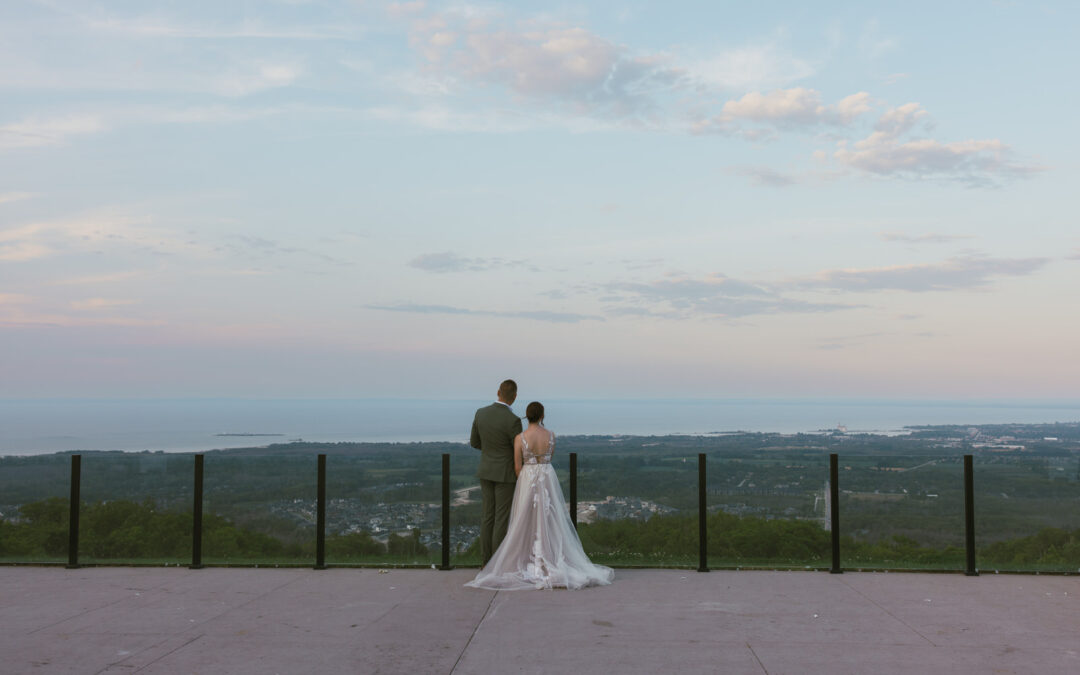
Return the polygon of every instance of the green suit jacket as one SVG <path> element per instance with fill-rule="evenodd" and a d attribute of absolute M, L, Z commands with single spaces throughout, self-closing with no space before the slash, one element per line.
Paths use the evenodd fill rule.
<path fill-rule="evenodd" d="M 514 467 L 514 439 L 522 430 L 522 422 L 509 407 L 497 402 L 477 410 L 472 427 L 470 445 L 481 451 L 481 458 L 476 477 L 481 479 L 499 482 L 517 482 Z"/>

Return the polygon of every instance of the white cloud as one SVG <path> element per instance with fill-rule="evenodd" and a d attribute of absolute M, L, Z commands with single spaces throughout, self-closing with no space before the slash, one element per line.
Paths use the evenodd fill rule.
<path fill-rule="evenodd" d="M 329 51 L 322 44 L 363 39 L 367 31 L 352 20 L 353 10 L 319 12 L 326 17 L 318 26 L 297 21 L 298 13 L 264 8 L 245 11 L 201 12 L 195 3 L 179 3 L 167 9 L 153 3 L 60 3 L 37 1 L 21 17 L 0 23 L 0 87 L 71 92 L 102 92 L 207 93 L 235 97 L 294 83 L 306 72 L 304 61 L 291 55 L 301 53 L 319 58 Z"/>
<path fill-rule="evenodd" d="M 874 133 L 850 146 L 847 141 L 840 141 L 832 157 L 843 165 L 880 176 L 939 178 L 955 180 L 974 186 L 993 184 L 997 179 L 1028 176 L 1042 169 L 1017 162 L 1011 148 L 997 139 L 942 142 L 930 138 L 902 139 L 928 114 L 916 103 L 908 103 L 884 112 L 876 124 Z"/>
<path fill-rule="evenodd" d="M 1011 148 L 997 139 L 960 141 L 943 143 L 932 139 L 921 139 L 902 142 L 876 133 L 856 143 L 851 150 L 842 145 L 832 156 L 842 164 L 869 173 L 884 176 L 944 178 L 958 180 L 973 185 L 985 185 L 1000 177 L 1023 177 L 1040 169 L 1023 165 L 1013 161 Z"/>
<path fill-rule="evenodd" d="M 151 327 L 164 326 L 167 322 L 157 319 L 147 319 L 135 317 L 101 316 L 74 316 L 54 312 L 26 311 L 21 308 L 12 308 L 0 306 L 0 326 L 9 326 L 16 327 L 45 325 L 50 326 L 73 327 L 100 326 L 123 327 Z"/>
<path fill-rule="evenodd" d="M 585 28 L 544 18 L 517 20 L 505 10 L 475 5 L 454 5 L 438 11 L 422 3 L 399 3 L 391 6 L 388 14 L 409 23 L 409 44 L 428 64 L 420 74 L 395 78 L 398 88 L 423 95 L 461 93 L 468 84 L 504 88 L 518 99 L 513 103 L 533 114 L 539 101 L 579 116 L 624 120 L 657 128 L 668 128 L 694 108 L 693 117 L 703 117 L 702 111 L 714 108 L 716 92 L 785 85 L 813 74 L 816 69 L 805 61 L 789 55 L 775 40 L 726 50 L 704 58 L 680 60 L 667 52 L 640 53 Z M 856 99 L 846 100 L 830 111 L 832 117 L 847 119 L 862 113 L 861 93 Z"/>
<path fill-rule="evenodd" d="M 650 88 L 671 86 L 679 75 L 666 67 L 656 59 L 628 56 L 623 49 L 581 28 L 537 27 L 521 32 L 502 31 L 467 35 L 462 41 L 462 49 L 448 56 L 454 68 L 471 79 L 505 85 L 516 93 L 529 96 L 555 96 L 586 105 L 618 104 L 630 111 L 648 104 L 647 92 Z"/>
<path fill-rule="evenodd" d="M 364 110 L 363 114 L 372 119 L 398 124 L 406 124 L 430 130 L 443 131 L 498 134 L 519 132 L 542 128 L 555 128 L 574 133 L 598 132 L 611 130 L 616 123 L 595 118 L 554 112 L 527 113 L 518 109 L 493 107 L 474 111 L 436 103 L 414 108 L 394 106 L 380 106 Z"/>
<path fill-rule="evenodd" d="M 342 20 L 342 14 L 335 16 L 336 21 L 313 25 L 298 23 L 294 20 L 270 22 L 255 17 L 255 12 L 244 12 L 242 20 L 213 23 L 186 21 L 180 14 L 186 10 L 199 8 L 196 3 L 181 3 L 175 6 L 174 14 L 167 15 L 164 8 L 148 3 L 126 3 L 116 2 L 95 6 L 89 3 L 61 2 L 54 0 L 33 0 L 34 4 L 48 9 L 49 13 L 40 15 L 52 26 L 76 27 L 78 31 L 102 35 L 113 40 L 127 38 L 139 40 L 148 39 L 244 40 L 261 39 L 284 40 L 324 40 L 356 37 L 364 33 L 364 27 Z M 149 9 L 152 13 L 124 15 L 124 4 L 134 4 L 137 10 Z M 277 0 L 284 4 L 306 4 L 308 0 Z M 272 12 L 259 12 L 265 16 L 272 16 Z"/>
<path fill-rule="evenodd" d="M 792 82 L 807 78 L 815 74 L 815 68 L 807 62 L 786 53 L 773 42 L 747 46 L 726 50 L 712 57 L 688 64 L 687 70 L 695 80 L 708 87 L 723 90 L 733 91 L 784 86 Z"/>
<path fill-rule="evenodd" d="M 726 119 L 746 119 L 754 121 L 781 121 L 814 122 L 823 108 L 820 102 L 820 93 L 802 87 L 785 90 L 777 90 L 764 94 L 757 92 L 748 93 L 738 100 L 732 100 L 725 103 L 722 109 L 722 117 Z"/>
<path fill-rule="evenodd" d="M 52 249 L 41 244 L 30 241 L 4 241 L 0 238 L 0 260 L 15 262 L 26 261 L 48 256 L 52 253 Z"/>
<path fill-rule="evenodd" d="M 973 239 L 973 235 L 955 235 L 931 233 L 916 235 L 894 232 L 881 232 L 880 237 L 886 241 L 894 241 L 919 244 L 926 243 L 949 243 L 962 240 Z"/>
<path fill-rule="evenodd" d="M 140 107 L 115 111 L 114 116 L 118 122 L 137 124 L 222 124 L 244 122 L 262 118 L 308 111 L 313 109 L 291 106 L 257 107 L 229 105 L 207 105 L 182 107 L 168 106 Z"/>
<path fill-rule="evenodd" d="M 500 133 L 552 127 L 584 132 L 623 127 L 724 135 L 755 141 L 771 140 L 788 131 L 843 133 L 879 104 L 862 90 L 828 104 L 817 89 L 784 86 L 815 73 L 813 65 L 787 54 L 775 40 L 724 51 L 714 57 L 692 61 L 664 53 L 640 54 L 580 26 L 559 24 L 547 19 L 515 20 L 507 10 L 463 4 L 436 11 L 424 3 L 401 3 L 387 10 L 410 26 L 409 44 L 427 63 L 418 73 L 395 78 L 397 89 L 421 99 L 419 107 L 387 105 L 368 110 L 371 116 L 437 130 Z M 1016 162 L 1009 147 L 997 139 L 947 142 L 905 136 L 928 121 L 928 114 L 915 102 L 886 110 L 878 119 L 873 132 L 861 140 L 843 139 L 830 155 L 839 166 L 878 176 L 943 178 L 973 185 L 989 185 L 1001 178 L 1027 175 L 1039 169 Z M 863 51 L 874 58 L 897 46 L 894 38 L 878 37 L 878 25 L 871 21 L 864 30 Z M 493 105 L 488 101 L 478 109 L 468 107 L 470 87 L 502 88 L 514 97 Z M 777 186 L 793 183 L 792 178 L 774 170 L 746 174 L 760 184 Z M 746 93 L 718 102 L 717 92 L 742 91 Z M 820 149 L 814 156 L 830 157 Z M 837 177 L 838 171 L 819 178 Z"/>
<path fill-rule="evenodd" d="M 848 96 L 842 99 L 835 104 L 832 111 L 826 113 L 839 119 L 841 123 L 848 124 L 862 114 L 870 111 L 871 107 L 871 102 L 870 95 L 865 92 L 860 92 Z"/>
<path fill-rule="evenodd" d="M 74 285 L 79 286 L 112 283 L 123 281 L 143 275 L 145 272 L 133 270 L 132 271 L 116 272 L 104 274 L 59 279 L 52 281 L 53 285 Z"/>
<path fill-rule="evenodd" d="M 602 317 L 594 315 L 588 315 L 576 313 L 539 310 L 527 311 L 470 309 L 444 305 L 399 304 L 397 305 L 368 305 L 368 309 L 383 311 L 426 314 L 435 314 L 477 316 L 507 319 L 524 319 L 555 323 L 579 323 L 583 321 L 604 321 Z"/>
<path fill-rule="evenodd" d="M 328 57 L 332 64 L 366 72 L 365 84 L 384 87 L 391 80 L 398 96 L 361 97 L 363 107 L 335 112 L 441 131 L 506 133 L 552 128 L 584 133 L 626 128 L 724 134 L 758 142 L 792 131 L 844 134 L 876 105 L 864 90 L 828 103 L 817 89 L 790 85 L 817 72 L 813 64 L 790 53 L 782 33 L 754 44 L 724 49 L 703 58 L 677 51 L 637 50 L 578 24 L 553 20 L 550 14 L 524 19 L 505 6 L 458 3 L 436 7 L 423 2 L 398 2 L 382 8 L 409 30 L 409 44 L 419 57 L 419 67 L 386 67 L 385 57 L 363 52 L 370 61 L 351 61 L 339 51 Z M 318 118 L 336 109 L 289 106 L 249 109 L 242 98 L 265 91 L 286 89 L 310 79 L 322 86 L 331 80 L 319 51 L 263 51 L 264 43 L 208 43 L 208 50 L 191 50 L 181 64 L 170 52 L 151 49 L 157 40 L 176 46 L 174 40 L 347 39 L 364 31 L 348 19 L 352 12 L 330 13 L 343 22 L 294 27 L 270 12 L 271 23 L 230 18 L 209 25 L 166 14 L 63 8 L 35 26 L 63 25 L 49 30 L 80 32 L 88 41 L 83 47 L 108 39 L 124 43 L 115 50 L 103 50 L 101 57 L 63 64 L 23 45 L 12 50 L 13 66 L 0 70 L 0 86 L 60 89 L 66 91 L 126 91 L 211 94 L 232 99 L 228 105 L 129 106 L 92 114 L 31 118 L 0 126 L 0 149 L 62 145 L 78 137 L 135 124 L 234 122 L 295 112 Z M 1028 175 L 1039 169 L 1017 161 L 1008 145 L 996 139 L 949 142 L 907 136 L 929 119 L 917 102 L 884 111 L 871 134 L 860 140 L 853 134 L 829 153 L 835 166 L 877 176 L 944 178 L 981 186 L 1002 178 Z M 744 172 L 759 184 L 777 186 L 794 183 L 793 176 L 771 169 Z M 893 44 L 871 21 L 864 32 L 876 52 Z M 41 251 L 26 250 L 8 255 L 33 256 Z"/>
<path fill-rule="evenodd" d="M 738 167 L 731 170 L 732 173 L 749 177 L 757 185 L 768 187 L 785 187 L 793 185 L 799 182 L 799 179 L 790 174 L 782 172 L 763 166 L 752 166 L 748 167 Z"/>
<path fill-rule="evenodd" d="M 386 9 L 387 13 L 393 17 L 409 17 L 417 15 L 423 12 L 426 8 L 427 4 L 422 0 L 415 0 L 406 2 L 388 2 Z"/>
<path fill-rule="evenodd" d="M 392 7 L 391 15 L 408 18 L 410 25 L 410 44 L 427 62 L 429 71 L 422 76 L 404 79 L 405 84 L 415 89 L 417 83 L 442 83 L 459 81 L 476 85 L 502 87 L 519 98 L 568 106 L 577 114 L 623 117 L 637 116 L 652 111 L 659 103 L 657 97 L 677 86 L 684 74 L 661 55 L 640 56 L 584 28 L 538 19 L 513 22 L 499 12 L 471 6 L 458 6 L 439 12 L 428 12 L 423 4 Z"/>
<path fill-rule="evenodd" d="M 28 90 L 53 90 L 67 92 L 98 92 L 112 94 L 119 92 L 135 92 L 151 94 L 209 94 L 231 98 L 236 98 L 257 92 L 290 85 L 307 73 L 303 62 L 270 57 L 259 59 L 227 53 L 218 54 L 215 58 L 194 58 L 182 65 L 161 56 L 155 51 L 150 51 L 142 60 L 136 54 L 125 60 L 118 54 L 109 54 L 98 59 L 58 65 L 36 58 L 18 54 L 16 63 L 0 70 L 0 87 Z"/>
<path fill-rule="evenodd" d="M 30 302 L 32 299 L 31 297 L 23 294 L 11 293 L 0 293 L 0 305 L 23 304 Z"/>
<path fill-rule="evenodd" d="M 872 111 L 875 101 L 863 90 L 827 104 L 818 90 L 802 87 L 753 90 L 724 102 L 718 111 L 712 112 L 714 92 L 770 81 L 791 81 L 813 74 L 812 66 L 786 55 L 773 43 L 730 50 L 714 58 L 683 66 L 667 55 L 640 56 L 584 28 L 536 20 L 513 22 L 503 13 L 467 6 L 433 12 L 423 3 L 395 7 L 391 12 L 408 18 L 412 30 L 410 42 L 434 69 L 415 77 L 401 79 L 401 87 L 418 95 L 439 97 L 447 103 L 410 110 L 385 109 L 387 119 L 404 120 L 432 129 L 501 132 L 529 129 L 548 124 L 566 127 L 575 119 L 592 121 L 591 132 L 604 118 L 617 124 L 630 120 L 649 128 L 670 129 L 680 117 L 691 120 L 684 128 L 692 133 L 724 134 L 756 141 L 771 139 L 785 131 L 842 130 Z M 928 121 L 928 113 L 916 102 L 885 110 L 868 136 L 858 141 L 841 140 L 831 158 L 844 167 L 879 176 L 944 178 L 984 186 L 1004 177 L 1024 176 L 1039 170 L 1016 161 L 1010 148 L 998 139 L 947 142 L 906 136 Z M 453 99 L 469 84 L 502 86 L 520 98 L 558 104 L 543 112 L 513 103 L 494 113 L 489 105 L 480 116 L 456 108 Z M 867 27 L 863 48 L 877 56 L 896 45 L 893 39 L 876 37 L 877 25 L 872 22 Z M 759 184 L 778 186 L 794 183 L 792 177 L 773 170 L 751 171 L 745 172 Z"/>
<path fill-rule="evenodd" d="M 312 248 L 285 243 L 258 236 L 233 234 L 226 236 L 221 244 L 215 247 L 213 251 L 226 252 L 234 256 L 257 260 L 287 257 L 297 257 L 322 264 L 331 264 L 339 266 L 349 266 L 353 263 L 345 259 L 336 257 Z"/>
<path fill-rule="evenodd" d="M 231 70 L 218 77 L 212 86 L 216 92 L 226 96 L 239 97 L 270 89 L 289 86 L 303 74 L 303 68 L 293 63 L 253 63 L 233 66 Z"/>
<path fill-rule="evenodd" d="M 715 274 L 702 278 L 679 276 L 646 283 L 630 282 L 618 282 L 607 284 L 602 288 L 612 294 L 604 299 L 610 304 L 612 313 L 620 315 L 662 316 L 681 319 L 700 317 L 711 318 L 735 318 L 765 314 L 807 313 L 828 312 L 854 308 L 854 305 L 831 303 L 814 303 L 783 296 L 763 285 L 730 278 L 722 274 Z"/>
<path fill-rule="evenodd" d="M 349 24 L 297 26 L 274 26 L 248 19 L 236 25 L 224 27 L 198 25 L 165 18 L 144 17 L 87 19 L 86 24 L 89 29 L 120 37 L 192 39 L 203 40 L 317 40 L 358 39 L 366 32 L 363 27 Z"/>
<path fill-rule="evenodd" d="M 923 332 L 872 332 L 845 336 L 827 337 L 815 347 L 821 350 L 839 350 L 861 346 L 881 338 L 902 337 L 905 341 L 913 338 L 924 339 L 934 337 L 935 333 Z"/>
<path fill-rule="evenodd" d="M 58 146 L 64 145 L 76 138 L 136 125 L 181 124 L 230 124 L 277 116 L 341 114 L 346 111 L 339 108 L 290 105 L 252 107 L 239 104 L 213 104 L 193 106 L 163 105 L 133 105 L 102 108 L 86 116 L 36 117 L 0 126 L 0 150 L 20 148 Z M 237 80 L 222 82 L 221 92 L 236 96 L 257 91 L 260 85 L 254 81 Z M 0 194 L 0 204 L 36 197 L 35 193 L 14 192 Z"/>
<path fill-rule="evenodd" d="M 0 230 L 0 260 L 24 261 L 72 253 L 81 253 L 120 248 L 156 255 L 171 255 L 181 253 L 206 253 L 205 247 L 162 227 L 155 227 L 150 218 L 131 215 L 118 210 L 104 210 L 70 218 L 35 222 Z"/>
<path fill-rule="evenodd" d="M 409 266 L 418 269 L 430 272 L 440 273 L 484 271 L 522 264 L 522 261 L 514 261 L 501 258 L 476 258 L 464 257 L 452 252 L 423 254 L 409 261 Z"/>
<path fill-rule="evenodd" d="M 791 295 L 798 292 L 835 291 L 866 293 L 888 291 L 924 292 L 933 291 L 978 290 L 986 288 L 997 278 L 1032 275 L 1050 262 L 1050 258 L 1001 259 L 978 257 L 955 257 L 939 263 L 891 266 L 878 268 L 827 270 L 806 278 L 774 282 L 753 282 L 735 279 L 722 274 L 712 274 L 702 278 L 678 274 L 648 282 L 613 282 L 586 289 L 598 295 L 608 314 L 616 316 L 643 316 L 682 320 L 697 318 L 733 319 L 757 315 L 824 313 L 866 307 L 857 303 L 816 302 Z M 914 314 L 898 318 L 913 319 Z"/>
<path fill-rule="evenodd" d="M 775 135 L 775 129 L 812 129 L 823 125 L 838 126 L 848 125 L 871 109 L 871 96 L 864 91 L 847 96 L 833 104 L 823 104 L 820 92 L 812 89 L 797 87 L 766 92 L 751 91 L 740 98 L 725 102 L 719 114 L 699 120 L 692 126 L 695 133 L 722 133 L 738 135 L 754 140 Z M 767 128 L 746 128 L 745 123 L 763 125 Z"/>
<path fill-rule="evenodd" d="M 32 198 L 38 196 L 34 193 L 24 192 L 10 192 L 6 193 L 0 193 L 0 204 L 12 203 Z"/>
<path fill-rule="evenodd" d="M 455 76 L 448 74 L 424 73 L 407 70 L 400 70 L 389 74 L 385 78 L 385 82 L 398 90 L 417 97 L 446 97 L 459 89 L 459 80 Z M 363 67 L 359 64 L 346 64 L 354 70 Z"/>
<path fill-rule="evenodd" d="M 0 126 L 0 150 L 17 148 L 62 145 L 72 136 L 92 134 L 104 130 L 103 122 L 99 117 L 87 115 L 69 115 L 58 117 L 45 118 L 39 117 L 31 117 L 19 122 L 11 123 Z"/>
<path fill-rule="evenodd" d="M 927 112 L 917 103 L 912 102 L 888 110 L 883 113 L 873 128 L 885 138 L 895 138 L 911 130 L 919 120 L 927 116 Z"/>
<path fill-rule="evenodd" d="M 68 305 L 78 314 L 70 314 L 63 310 L 59 311 L 43 306 L 41 299 L 18 293 L 0 293 L 0 326 L 20 327 L 45 325 L 70 327 L 75 326 L 89 326 L 140 327 L 165 325 L 162 320 L 99 314 L 96 310 L 105 310 L 120 306 L 134 304 L 134 301 L 99 298 L 94 298 L 72 302 Z"/>
<path fill-rule="evenodd" d="M 846 97 L 833 106 L 822 105 L 820 93 L 815 90 L 798 87 L 790 89 L 771 91 L 767 93 L 751 92 L 739 99 L 725 102 L 720 117 L 731 120 L 741 119 L 758 122 L 787 123 L 805 125 L 847 123 L 870 109 L 870 96 L 863 91 Z"/>
<path fill-rule="evenodd" d="M 135 304 L 134 300 L 102 298 L 99 297 L 95 298 L 89 298 L 82 300 L 70 301 L 70 308 L 80 311 L 88 311 L 105 310 L 117 307 Z"/>
<path fill-rule="evenodd" d="M 897 290 L 913 292 L 943 291 L 986 288 L 995 278 L 1001 277 L 1029 275 L 1039 270 L 1051 260 L 1047 258 L 1014 258 L 954 257 L 939 263 L 891 266 L 878 268 L 828 270 L 809 278 L 795 280 L 784 285 L 792 288 L 813 289 L 825 289 L 858 292 Z"/>

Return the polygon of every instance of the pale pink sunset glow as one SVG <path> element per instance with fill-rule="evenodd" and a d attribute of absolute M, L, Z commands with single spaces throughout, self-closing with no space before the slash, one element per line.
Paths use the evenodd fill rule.
<path fill-rule="evenodd" d="M 273 3 L 242 9 L 200 3 L 152 10 L 140 3 L 31 2 L 0 8 L 4 58 L 0 119 L 0 396 L 7 398 L 134 397 L 456 397 L 473 395 L 508 373 L 562 397 L 825 397 L 1050 399 L 1076 397 L 1080 332 L 1080 231 L 1069 195 L 1075 182 L 1074 82 L 1076 7 L 1058 2 L 1044 9 L 990 3 L 979 13 L 939 6 L 933 32 L 903 8 L 808 6 L 726 9 L 706 3 L 621 9 L 599 5 L 404 3 Z"/>

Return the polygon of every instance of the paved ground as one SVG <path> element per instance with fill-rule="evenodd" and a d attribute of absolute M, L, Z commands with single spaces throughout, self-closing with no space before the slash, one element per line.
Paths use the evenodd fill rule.
<path fill-rule="evenodd" d="M 0 567 L 0 672 L 6 673 L 548 673 L 905 673 L 1040 673 L 1080 673 L 1080 577 L 846 573 L 841 575 L 813 572 L 618 570 L 613 586 L 576 591 L 488 592 L 461 587 L 476 571 L 307 569 L 63 568 Z"/>

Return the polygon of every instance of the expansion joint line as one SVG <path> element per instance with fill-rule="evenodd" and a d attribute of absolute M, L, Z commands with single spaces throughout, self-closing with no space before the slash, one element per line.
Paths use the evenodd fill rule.
<path fill-rule="evenodd" d="M 181 644 L 158 656 L 152 660 L 140 666 L 132 672 L 139 672 L 169 656 L 177 651 L 186 647 L 205 636 L 205 634 L 200 634 L 186 640 Z M 121 666 L 126 661 L 135 658 L 145 652 L 158 646 L 154 645 L 129 656 L 119 662 L 111 663 L 94 675 L 102 675 L 117 666 Z"/>
<path fill-rule="evenodd" d="M 749 650 L 762 671 L 766 675 L 768 675 L 768 671 L 764 666 L 760 659 L 749 642 L 746 642 L 746 645 Z"/>
<path fill-rule="evenodd" d="M 488 605 L 485 609 L 483 614 L 480 618 L 473 630 L 450 671 L 450 675 L 453 675 L 460 662 L 468 648 L 491 609 L 492 606 L 499 592 L 495 591 Z"/>
<path fill-rule="evenodd" d="M 923 639 L 932 646 L 937 647 L 937 645 L 925 635 L 919 631 L 914 627 L 899 617 L 894 614 L 877 602 L 857 589 L 848 584 L 841 578 L 840 582 L 850 590 L 854 592 L 878 608 L 883 612 L 898 622 Z"/>
<path fill-rule="evenodd" d="M 100 606 L 86 609 L 71 616 L 65 617 L 44 626 L 41 626 L 32 630 L 28 631 L 27 635 L 31 635 L 43 630 L 54 627 L 60 624 L 109 607 L 128 600 L 127 596 L 118 599 Z"/>

